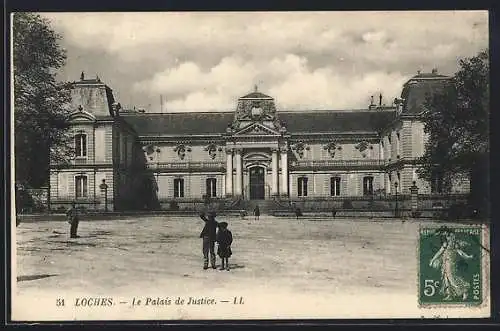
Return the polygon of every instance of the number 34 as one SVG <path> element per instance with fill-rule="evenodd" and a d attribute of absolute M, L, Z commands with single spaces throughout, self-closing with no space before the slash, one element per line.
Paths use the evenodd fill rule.
<path fill-rule="evenodd" d="M 439 286 L 439 281 L 432 280 L 430 279 L 426 279 L 424 283 L 424 292 L 423 292 L 425 296 L 432 296 L 435 294 L 436 290 Z"/>

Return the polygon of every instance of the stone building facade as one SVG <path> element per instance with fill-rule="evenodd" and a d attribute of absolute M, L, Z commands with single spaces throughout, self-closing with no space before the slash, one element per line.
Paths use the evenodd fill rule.
<path fill-rule="evenodd" d="M 443 88 L 450 78 L 434 72 L 416 75 L 404 85 L 400 99 L 396 99 L 391 107 L 383 105 L 381 95 L 378 104 L 373 101 L 366 109 L 334 110 L 280 111 L 272 97 L 255 90 L 239 98 L 233 112 L 148 113 L 144 111 L 125 111 L 115 102 L 112 90 L 98 79 L 82 79 L 72 84 L 72 106 L 75 110 L 71 118 L 76 154 L 70 167 L 52 166 L 50 178 L 50 197 L 52 206 L 65 205 L 75 200 L 91 209 L 109 209 L 114 210 L 159 208 L 172 201 L 184 201 L 209 197 L 252 200 L 273 199 L 311 199 L 408 194 L 411 186 L 416 183 L 420 193 L 469 192 L 468 178 L 460 178 L 446 186 L 439 177 L 432 183 L 423 182 L 416 176 L 417 160 L 424 152 L 426 137 L 420 116 L 425 109 L 424 104 L 427 96 Z"/>

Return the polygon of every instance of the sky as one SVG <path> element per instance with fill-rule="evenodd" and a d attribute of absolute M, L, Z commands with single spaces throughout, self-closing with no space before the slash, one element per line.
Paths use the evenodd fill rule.
<path fill-rule="evenodd" d="M 361 109 L 368 107 L 371 95 L 383 94 L 383 103 L 390 105 L 395 97 L 400 97 L 402 85 L 419 71 L 430 72 L 435 67 L 440 74 L 453 75 L 459 68 L 459 59 L 472 56 L 488 46 L 488 13 L 484 11 L 449 11 L 445 12 L 223 12 L 59 13 L 46 13 L 42 15 L 50 20 L 52 28 L 62 36 L 61 44 L 67 51 L 67 64 L 58 74 L 59 79 L 65 81 L 77 81 L 84 70 L 86 78 L 98 77 L 114 90 L 115 99 L 125 108 L 144 108 L 147 112 L 234 111 L 238 98 L 254 90 L 255 84 L 261 92 L 274 97 L 279 110 Z"/>

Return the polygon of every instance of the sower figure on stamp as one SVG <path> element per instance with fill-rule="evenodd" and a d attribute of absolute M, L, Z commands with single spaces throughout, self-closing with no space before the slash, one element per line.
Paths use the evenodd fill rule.
<path fill-rule="evenodd" d="M 79 219 L 78 213 L 75 202 L 72 202 L 71 208 L 68 210 L 66 214 L 68 222 L 71 226 L 70 227 L 70 238 L 80 238 L 77 234 Z"/>
<path fill-rule="evenodd" d="M 233 239 L 231 231 L 227 229 L 228 223 L 226 222 L 220 222 L 219 225 L 219 229 L 217 233 L 217 237 L 218 247 L 217 253 L 222 261 L 220 270 L 224 270 L 230 271 L 228 259 L 232 255 L 231 246 Z"/>
<path fill-rule="evenodd" d="M 200 234 L 200 236 L 203 240 L 202 248 L 204 259 L 204 264 L 203 269 L 208 269 L 209 255 L 210 253 L 210 260 L 212 268 L 215 269 L 216 267 L 215 243 L 216 239 L 216 235 L 218 223 L 215 219 L 215 212 L 209 212 L 207 217 L 204 212 L 200 214 L 200 218 L 206 223 L 203 229 Z"/>

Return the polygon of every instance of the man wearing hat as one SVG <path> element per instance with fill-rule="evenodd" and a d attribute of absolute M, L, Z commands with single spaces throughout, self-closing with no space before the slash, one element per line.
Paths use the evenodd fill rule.
<path fill-rule="evenodd" d="M 78 224 L 79 222 L 78 211 L 76 207 L 76 203 L 72 202 L 71 208 L 68 210 L 66 214 L 68 222 L 71 226 L 70 227 L 70 238 L 80 238 L 77 234 Z"/>
<path fill-rule="evenodd" d="M 218 226 L 218 222 L 215 219 L 216 214 L 212 211 L 207 213 L 209 214 L 205 217 L 205 213 L 201 213 L 200 217 L 205 223 L 204 227 L 199 236 L 203 239 L 203 248 L 204 264 L 203 269 L 208 269 L 209 255 L 210 252 L 210 258 L 211 266 L 214 270 L 216 267 L 215 242 L 216 240 L 216 231 Z"/>

